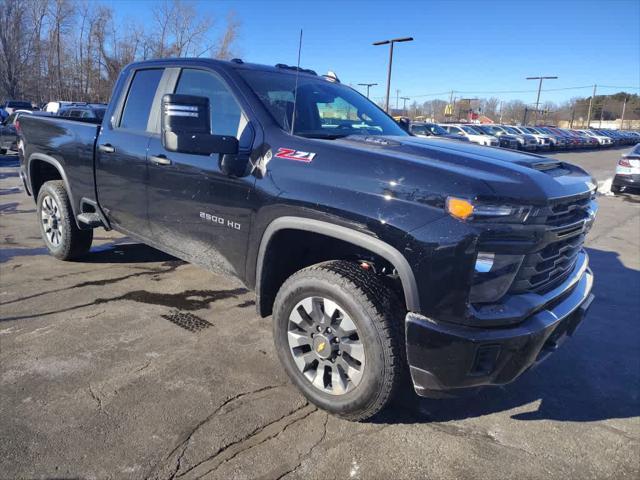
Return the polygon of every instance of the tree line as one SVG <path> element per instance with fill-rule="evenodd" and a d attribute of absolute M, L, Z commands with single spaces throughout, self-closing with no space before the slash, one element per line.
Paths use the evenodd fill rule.
<path fill-rule="evenodd" d="M 123 67 L 133 61 L 156 58 L 193 56 L 226 59 L 232 57 L 239 31 L 239 22 L 232 12 L 218 23 L 212 15 L 199 13 L 191 3 L 181 0 L 164 0 L 153 4 L 150 9 L 151 20 L 144 25 L 132 19 L 122 23 L 117 19 L 111 6 L 87 0 L 0 0 L 0 98 L 28 100 L 39 104 L 56 100 L 99 102 L 107 102 L 114 83 Z"/>
<path fill-rule="evenodd" d="M 446 108 L 450 101 L 441 99 L 430 100 L 420 103 L 415 101 L 408 105 L 405 114 L 413 118 L 420 117 L 425 117 L 438 122 L 445 122 L 459 119 L 463 121 L 467 119 L 469 111 L 489 117 L 493 121 L 509 124 L 516 123 L 523 123 L 526 115 L 527 122 L 532 122 L 536 115 L 535 106 L 519 100 L 502 101 L 496 97 L 457 100 L 453 101 L 451 115 L 446 115 Z M 625 120 L 640 120 L 640 95 L 623 92 L 610 95 L 596 95 L 591 102 L 591 120 L 596 121 L 602 119 L 603 121 L 621 119 L 623 108 Z M 573 122 L 576 126 L 586 125 L 591 97 L 576 97 L 560 103 L 550 102 L 541 102 L 537 115 L 538 123 L 551 124 L 557 124 L 561 121 Z"/>

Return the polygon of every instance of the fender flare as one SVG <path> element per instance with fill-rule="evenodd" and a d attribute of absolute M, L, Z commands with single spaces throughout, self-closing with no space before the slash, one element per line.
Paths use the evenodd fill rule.
<path fill-rule="evenodd" d="M 404 293 L 407 311 L 419 312 L 420 308 L 417 284 L 413 271 L 405 257 L 397 249 L 385 242 L 368 234 L 335 224 L 304 217 L 285 216 L 273 220 L 264 231 L 260 244 L 257 259 L 256 284 L 256 292 L 260 295 L 262 282 L 264 259 L 268 246 L 274 234 L 281 230 L 296 230 L 307 231 L 324 235 L 347 242 L 370 251 L 385 259 L 394 266 L 400 278 Z"/>
<path fill-rule="evenodd" d="M 51 164 L 59 173 L 61 177 L 71 204 L 73 214 L 75 220 L 76 208 L 72 191 L 71 191 L 69 182 L 61 163 L 56 159 L 50 156 L 40 153 L 33 153 L 29 158 L 26 167 L 28 179 L 28 183 L 35 200 L 37 201 L 37 196 L 34 188 L 32 174 L 32 164 L 34 160 L 42 161 Z"/>

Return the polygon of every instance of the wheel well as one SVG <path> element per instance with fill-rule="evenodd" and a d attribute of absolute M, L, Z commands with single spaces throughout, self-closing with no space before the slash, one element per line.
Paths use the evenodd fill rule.
<path fill-rule="evenodd" d="M 400 298 L 404 298 L 403 288 L 393 266 L 385 259 L 366 249 L 345 241 L 321 234 L 302 230 L 284 229 L 275 233 L 271 238 L 265 252 L 258 292 L 258 311 L 260 315 L 267 316 L 271 314 L 273 305 L 277 292 L 288 277 L 305 267 L 329 260 L 350 260 L 361 263 L 367 263 L 366 268 L 370 268 L 376 273 L 382 276 L 387 284 L 396 291 Z"/>
<path fill-rule="evenodd" d="M 62 180 L 62 176 L 56 167 L 50 163 L 42 160 L 32 160 L 29 167 L 30 169 L 30 180 L 32 191 L 34 198 L 37 198 L 40 189 L 45 182 L 52 180 Z"/>

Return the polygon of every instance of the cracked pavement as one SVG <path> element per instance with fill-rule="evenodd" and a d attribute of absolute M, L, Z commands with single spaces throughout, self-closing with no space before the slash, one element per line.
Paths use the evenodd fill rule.
<path fill-rule="evenodd" d="M 439 400 L 420 399 L 408 392 L 380 418 L 367 423 L 352 423 L 332 417 L 307 402 L 288 381 L 276 360 L 269 321 L 256 317 L 252 293 L 232 279 L 214 275 L 114 233 L 97 230 L 91 255 L 82 261 L 65 263 L 48 256 L 39 235 L 33 201 L 23 194 L 14 157 L 0 157 L 0 478 L 173 479 L 326 479 L 639 478 L 640 466 L 640 196 L 600 197 L 600 212 L 587 244 L 596 278 L 596 302 L 576 335 L 548 360 L 511 385 Z M 611 176 L 623 148 L 604 151 L 561 153 L 554 156 L 581 164 L 602 181 Z"/>

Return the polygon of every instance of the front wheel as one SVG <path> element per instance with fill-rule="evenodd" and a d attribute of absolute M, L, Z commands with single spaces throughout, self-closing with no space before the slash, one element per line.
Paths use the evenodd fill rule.
<path fill-rule="evenodd" d="M 275 300 L 273 319 L 274 336 L 277 353 L 289 377 L 311 402 L 333 414 L 352 420 L 364 420 L 378 413 L 389 403 L 400 384 L 405 371 L 403 307 L 392 290 L 385 286 L 378 276 L 361 268 L 355 263 L 344 261 L 329 261 L 306 268 L 294 274 L 283 284 Z"/>
<path fill-rule="evenodd" d="M 37 199 L 37 212 L 42 237 L 51 255 L 62 260 L 71 260 L 85 255 L 90 249 L 93 237 L 93 230 L 80 230 L 77 226 L 73 217 L 73 213 L 67 192 L 62 181 L 57 180 L 44 183 L 39 191 Z"/>

